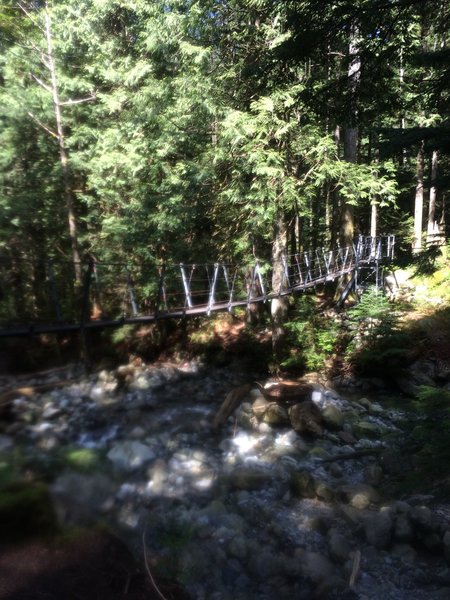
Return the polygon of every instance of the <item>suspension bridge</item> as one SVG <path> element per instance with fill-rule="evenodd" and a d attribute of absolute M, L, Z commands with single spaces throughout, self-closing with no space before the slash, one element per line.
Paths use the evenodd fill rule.
<path fill-rule="evenodd" d="M 305 291 L 346 276 L 346 283 L 338 303 L 342 304 L 352 289 L 357 289 L 363 279 L 372 278 L 377 286 L 382 284 L 383 264 L 394 257 L 395 237 L 391 235 L 379 237 L 360 236 L 351 247 L 322 248 L 283 257 L 276 266 L 257 261 L 249 265 L 234 265 L 222 262 L 198 264 L 143 264 L 103 262 L 92 260 L 80 263 L 83 283 L 76 285 L 74 263 L 55 260 L 37 260 L 15 257 L 0 257 L 0 337 L 13 337 L 51 333 L 78 331 L 142 323 L 152 323 L 162 319 L 211 314 L 218 311 L 227 311 Z M 272 276 L 275 266 L 281 275 L 277 289 L 272 288 Z"/>

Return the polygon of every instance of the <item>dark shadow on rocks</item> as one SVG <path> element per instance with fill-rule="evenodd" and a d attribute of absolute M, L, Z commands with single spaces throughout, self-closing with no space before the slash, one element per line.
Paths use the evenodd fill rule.
<path fill-rule="evenodd" d="M 160 600 L 161 597 L 152 584 L 149 576 L 144 567 L 136 563 L 126 547 L 121 541 L 107 532 L 94 530 L 90 531 L 79 531 L 70 537 L 44 541 L 36 540 L 12 546 L 0 547 L 0 600 L 30 600 L 40 598 L 51 600 Z M 158 581 L 158 588 L 167 600 L 188 600 L 188 596 L 175 584 Z"/>

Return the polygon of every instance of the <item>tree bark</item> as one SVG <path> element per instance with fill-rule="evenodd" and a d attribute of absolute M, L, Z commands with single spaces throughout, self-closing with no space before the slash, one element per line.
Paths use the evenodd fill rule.
<path fill-rule="evenodd" d="M 424 190 L 423 186 L 424 178 L 424 142 L 422 141 L 419 148 L 416 161 L 416 183 L 414 209 L 414 223 L 413 242 L 412 249 L 414 253 L 419 253 L 422 249 L 422 235 L 423 217 L 424 195 Z"/>
<path fill-rule="evenodd" d="M 53 49 L 53 41 L 51 25 L 51 19 L 47 2 L 45 8 L 45 31 L 46 35 L 48 67 L 51 79 L 51 87 L 56 126 L 60 162 L 63 180 L 64 193 L 70 243 L 76 281 L 81 285 L 82 277 L 78 243 L 77 223 L 75 211 L 75 204 L 72 190 L 68 154 L 65 141 L 65 135 L 59 93 L 58 81 Z"/>
<path fill-rule="evenodd" d="M 356 164 L 358 159 L 358 100 L 357 96 L 361 75 L 361 61 L 358 40 L 358 28 L 356 24 L 351 28 L 348 52 L 349 59 L 348 68 L 348 83 L 350 102 L 350 107 L 346 126 L 344 132 L 344 161 L 351 163 Z M 341 211 L 341 223 L 340 232 L 341 244 L 344 246 L 351 246 L 355 234 L 354 217 L 354 207 L 343 200 Z"/>
<path fill-rule="evenodd" d="M 429 200 L 428 215 L 427 238 L 427 245 L 439 244 L 441 231 L 436 217 L 437 207 L 436 203 L 437 199 L 437 188 L 438 166 L 438 162 L 439 158 L 437 149 L 432 152 Z"/>
<path fill-rule="evenodd" d="M 275 223 L 274 240 L 272 250 L 272 261 L 273 265 L 272 282 L 273 293 L 280 294 L 286 287 L 285 268 L 285 263 L 287 244 L 287 229 L 284 214 L 280 210 Z M 288 301 L 287 297 L 280 296 L 271 300 L 272 334 L 272 344 L 274 359 L 278 363 L 281 358 L 285 333 L 284 323 L 286 319 L 288 310 Z"/>

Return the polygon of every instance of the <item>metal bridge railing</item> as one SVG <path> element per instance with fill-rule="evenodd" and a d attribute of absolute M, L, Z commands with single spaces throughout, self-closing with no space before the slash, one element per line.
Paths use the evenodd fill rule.
<path fill-rule="evenodd" d="M 233 265 L 221 262 L 198 264 L 127 264 L 102 262 L 91 260 L 82 264 L 83 285 L 76 284 L 73 263 L 61 261 L 36 261 L 22 258 L 0 257 L 0 336 L 25 334 L 30 332 L 68 331 L 80 328 L 112 326 L 128 323 L 152 321 L 162 318 L 204 314 L 273 299 L 277 297 L 300 292 L 354 272 L 361 266 L 393 258 L 395 236 L 376 237 L 360 236 L 351 247 L 330 250 L 322 248 L 285 257 L 279 263 L 271 265 L 257 261 L 251 265 Z M 273 289 L 272 278 L 275 267 L 282 275 L 278 289 Z"/>

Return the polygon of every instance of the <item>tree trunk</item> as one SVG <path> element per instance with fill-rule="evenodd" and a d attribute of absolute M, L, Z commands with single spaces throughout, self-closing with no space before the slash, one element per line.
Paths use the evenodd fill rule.
<path fill-rule="evenodd" d="M 341 208 L 340 233 L 340 240 L 343 247 L 351 246 L 353 242 L 355 232 L 354 219 L 354 207 L 345 201 L 343 201 Z M 344 161 L 351 163 L 357 163 L 358 134 L 358 127 L 349 127 L 345 129 L 344 136 Z"/>
<path fill-rule="evenodd" d="M 69 236 L 76 280 L 80 285 L 82 280 L 80 257 L 78 245 L 77 223 L 76 219 L 74 198 L 71 187 L 69 161 L 65 138 L 61 107 L 59 96 L 58 82 L 53 50 L 53 44 L 50 14 L 46 3 L 45 8 L 45 29 L 47 45 L 47 56 L 48 62 L 47 66 L 50 72 L 51 80 L 51 88 L 56 125 L 57 138 L 58 142 L 60 162 L 63 179 L 64 192 L 66 211 L 68 223 Z"/>
<path fill-rule="evenodd" d="M 418 150 L 416 166 L 416 184 L 414 210 L 414 233 L 412 249 L 415 254 L 422 250 L 422 234 L 423 216 L 424 194 L 423 184 L 424 178 L 424 142 L 422 141 Z"/>
<path fill-rule="evenodd" d="M 361 75 L 361 62 L 358 39 L 359 32 L 356 23 L 351 30 L 349 43 L 348 84 L 350 95 L 350 104 L 346 127 L 344 131 L 344 161 L 351 163 L 356 164 L 358 157 L 358 100 L 357 96 Z M 343 200 L 341 211 L 341 224 L 340 231 L 341 245 L 350 247 L 353 242 L 355 232 L 354 219 L 354 207 Z"/>
<path fill-rule="evenodd" d="M 371 207 L 371 215 L 370 230 L 370 234 L 373 239 L 377 236 L 377 230 L 378 222 L 377 224 L 378 214 L 378 207 L 376 202 L 372 202 Z"/>
<path fill-rule="evenodd" d="M 427 245 L 439 244 L 440 233 L 441 235 L 439 224 L 436 217 L 437 207 L 436 203 L 437 195 L 438 158 L 438 151 L 434 150 L 432 154 L 430 183 L 429 202 L 427 236 Z"/>
<path fill-rule="evenodd" d="M 280 210 L 275 224 L 274 239 L 272 251 L 273 272 L 272 275 L 272 285 L 273 293 L 280 294 L 286 287 L 285 268 L 285 264 L 287 241 L 287 229 L 284 215 Z M 288 308 L 288 300 L 286 296 L 280 296 L 271 300 L 272 334 L 272 344 L 274 359 L 278 363 L 281 358 L 285 333 L 284 323 L 286 319 Z"/>

